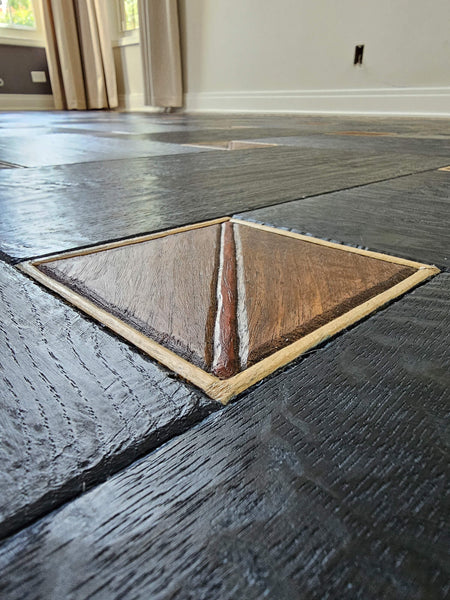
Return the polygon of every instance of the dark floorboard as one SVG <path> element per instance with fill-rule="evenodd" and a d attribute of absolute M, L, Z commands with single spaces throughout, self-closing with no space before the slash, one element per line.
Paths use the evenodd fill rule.
<path fill-rule="evenodd" d="M 0 536 L 8 536 L 0 546 L 0 595 L 1 599 L 203 599 L 432 600 L 450 596 L 447 522 L 450 274 L 442 274 L 256 386 L 230 406 L 204 419 L 217 405 L 4 263 L 0 263 Z M 0 169 L 0 258 L 11 261 L 237 213 L 246 218 L 448 268 L 450 174 L 435 170 L 450 164 L 448 120 L 290 115 L 186 115 L 124 114 L 97 111 L 0 114 L 0 161 L 52 166 Z M 284 147 L 234 152 L 182 149 L 185 140 L 248 139 L 280 139 Z M 396 136 L 344 136 L 344 131 L 391 132 Z"/>
<path fill-rule="evenodd" d="M 130 139 L 120 135 L 108 136 L 97 136 L 87 133 L 74 132 L 70 133 L 39 133 L 31 131 L 26 135 L 3 135 L 0 139 L 0 160 L 5 160 L 19 164 L 25 167 L 37 167 L 97 161 L 125 159 L 176 154 L 187 154 L 196 152 L 196 148 L 173 144 L 146 141 L 141 139 Z"/>
<path fill-rule="evenodd" d="M 388 253 L 422 262 L 434 264 L 444 269 L 450 267 L 450 173 L 437 171 L 429 172 L 320 196 L 240 214 L 241 218 L 281 227 L 348 244 Z"/>
<path fill-rule="evenodd" d="M 252 140 L 266 136 L 268 131 L 267 127 L 252 127 L 234 128 L 230 127 L 228 128 L 212 128 L 192 130 L 187 131 L 183 130 L 153 133 L 146 135 L 146 139 L 158 142 L 163 142 L 173 144 L 184 144 L 206 142 L 211 142 L 223 140 Z M 298 133 L 295 128 L 290 127 L 285 129 L 273 128 L 269 130 L 271 136 L 285 138 L 285 137 L 294 136 Z"/>
<path fill-rule="evenodd" d="M 450 330 L 450 275 L 442 274 L 386 309 L 260 385 L 235 404 L 215 415 L 72 503 L 5 542 L 0 553 L 2 597 L 6 599 L 70 598 L 141 599 L 282 598 L 377 600 L 444 599 L 450 591 L 447 507 L 445 500 L 448 448 L 449 348 L 442 335 Z"/>
<path fill-rule="evenodd" d="M 134 459 L 190 426 L 219 406 L 197 391 L 169 376 L 167 372 L 91 322 L 8 265 L 0 264 L 0 345 L 1 349 L 0 452 L 0 539 L 18 529 L 72 497 L 99 480 L 103 480 Z"/>
<path fill-rule="evenodd" d="M 364 184 L 421 170 L 436 168 L 447 163 L 439 157 L 399 154 L 394 162 L 389 154 L 370 154 L 363 156 L 358 153 L 280 147 L 276 148 L 228 152 L 210 151 L 191 154 L 88 163 L 32 169 L 6 169 L 0 171 L 0 251 L 14 260 L 35 256 L 172 227 L 335 190 Z"/>
<path fill-rule="evenodd" d="M 383 153 L 400 154 L 404 153 L 411 154 L 441 156 L 444 161 L 450 162 L 450 136 L 438 136 L 430 138 L 420 137 L 412 138 L 407 135 L 401 136 L 386 136 L 374 137 L 328 134 L 324 135 L 314 134 L 300 136 L 274 137 L 271 133 L 271 137 L 262 137 L 257 141 L 268 143 L 275 143 L 286 146 L 316 149 L 334 149 L 342 151 L 350 151 L 359 152 L 363 154 L 385 152 Z M 396 157 L 392 155 L 391 159 L 395 163 Z"/>

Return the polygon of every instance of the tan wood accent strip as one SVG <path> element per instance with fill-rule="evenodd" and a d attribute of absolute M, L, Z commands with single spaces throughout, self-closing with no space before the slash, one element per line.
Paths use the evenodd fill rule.
<path fill-rule="evenodd" d="M 38 265 L 63 259 L 90 254 L 124 246 L 135 244 L 163 237 L 170 235 L 184 232 L 226 222 L 230 220 L 230 216 L 193 224 L 172 229 L 145 235 L 94 246 L 87 248 L 70 251 L 57 254 L 44 258 L 31 261 L 33 265 Z"/>
<path fill-rule="evenodd" d="M 290 237 L 308 242 L 354 253 L 384 261 L 412 267 L 418 269 L 425 267 L 429 268 L 432 266 L 405 259 L 385 254 L 362 249 L 340 244 L 285 230 L 281 230 L 276 228 L 235 218 L 230 218 L 231 223 L 235 223 L 273 233 Z"/>
<path fill-rule="evenodd" d="M 308 350 L 372 313 L 377 309 L 434 275 L 440 272 L 438 268 L 422 265 L 418 271 L 393 287 L 369 300 L 297 341 L 266 358 L 226 381 L 217 381 L 205 390 L 207 394 L 225 404 L 238 394 L 281 367 L 287 364 Z"/>

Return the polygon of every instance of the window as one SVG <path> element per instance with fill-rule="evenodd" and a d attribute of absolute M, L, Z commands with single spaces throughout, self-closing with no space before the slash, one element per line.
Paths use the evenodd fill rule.
<path fill-rule="evenodd" d="M 138 0 L 119 0 L 120 16 L 120 28 L 122 32 L 132 31 L 139 27 L 138 12 Z"/>
<path fill-rule="evenodd" d="M 0 0 L 0 26 L 3 27 L 25 29 L 36 29 L 36 23 L 32 5 L 32 0 Z"/>

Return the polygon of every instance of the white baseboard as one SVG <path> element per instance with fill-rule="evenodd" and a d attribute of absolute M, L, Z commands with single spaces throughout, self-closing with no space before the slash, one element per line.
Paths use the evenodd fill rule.
<path fill-rule="evenodd" d="M 185 111 L 190 112 L 217 112 L 302 113 L 420 116 L 450 116 L 450 87 L 418 88 L 351 89 L 319 90 L 216 92 L 185 93 Z"/>
<path fill-rule="evenodd" d="M 53 96 L 48 94 L 47 95 L 33 94 L 0 94 L 0 111 L 20 111 L 24 110 L 33 111 L 55 110 Z"/>

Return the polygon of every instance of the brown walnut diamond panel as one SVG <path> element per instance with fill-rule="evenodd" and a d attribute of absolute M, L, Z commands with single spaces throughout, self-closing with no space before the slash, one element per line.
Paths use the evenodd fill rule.
<path fill-rule="evenodd" d="M 434 268 L 403 260 L 367 252 L 237 220 L 222 219 L 181 229 L 23 264 L 23 269 L 203 389 L 213 397 L 225 401 L 311 346 L 360 318 L 435 272 Z"/>

